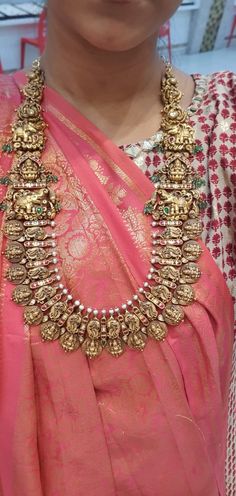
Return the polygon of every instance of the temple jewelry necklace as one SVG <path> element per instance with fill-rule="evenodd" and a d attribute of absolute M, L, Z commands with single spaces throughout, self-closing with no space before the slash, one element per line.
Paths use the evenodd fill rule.
<path fill-rule="evenodd" d="M 203 231 L 200 217 L 200 196 L 198 189 L 201 185 L 201 180 L 194 172 L 191 165 L 191 158 L 196 149 L 193 130 L 188 123 L 188 115 L 180 106 L 181 94 L 171 66 L 167 63 L 162 85 L 161 94 L 164 107 L 162 115 L 161 131 L 162 135 L 163 165 L 152 178 L 155 188 L 153 195 L 144 207 L 144 214 L 151 217 L 152 232 L 150 269 L 145 282 L 130 299 L 117 308 L 106 310 L 87 308 L 79 301 L 74 299 L 60 282 L 61 267 L 57 258 L 57 244 L 54 230 L 56 217 L 60 209 L 60 203 L 51 185 L 58 179 L 43 167 L 42 157 L 46 141 L 46 124 L 43 118 L 42 104 L 44 85 L 44 76 L 39 62 L 35 61 L 23 91 L 23 101 L 17 111 L 17 117 L 12 129 L 12 138 L 4 147 L 4 151 L 15 154 L 12 167 L 7 176 L 0 181 L 8 187 L 5 202 L 0 205 L 5 211 L 4 233 L 7 239 L 5 254 L 10 264 L 5 277 L 15 285 L 12 295 L 13 302 L 23 307 L 24 322 L 29 325 L 39 325 L 42 341 L 58 341 L 65 351 L 70 352 L 79 348 L 90 358 L 98 356 L 104 349 L 116 358 L 128 347 L 137 350 L 143 350 L 149 337 L 162 341 L 167 335 L 167 326 L 176 326 L 184 320 L 184 307 L 196 300 L 193 285 L 200 277 L 200 270 L 196 262 L 201 254 L 201 248 L 197 240 Z"/>

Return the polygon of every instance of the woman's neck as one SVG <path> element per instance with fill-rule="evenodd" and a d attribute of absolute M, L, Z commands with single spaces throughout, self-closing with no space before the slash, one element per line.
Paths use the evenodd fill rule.
<path fill-rule="evenodd" d="M 131 50 L 124 52 L 112 52 L 96 49 L 78 36 L 73 34 L 56 24 L 56 21 L 50 20 L 49 27 L 47 47 L 42 59 L 42 66 L 45 72 L 47 85 L 53 88 L 105 133 L 118 144 L 136 142 L 153 134 L 160 126 L 162 105 L 160 96 L 161 80 L 165 70 L 165 66 L 158 54 L 156 48 L 156 36 L 149 38 L 141 45 Z M 183 76 L 183 89 L 186 90 Z"/>

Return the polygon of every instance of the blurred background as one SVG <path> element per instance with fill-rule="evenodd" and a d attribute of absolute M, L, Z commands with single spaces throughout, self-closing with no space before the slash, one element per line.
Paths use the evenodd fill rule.
<path fill-rule="evenodd" d="M 196 72 L 207 73 L 222 70 L 230 70 L 236 72 L 236 0 L 184 0 L 178 10 L 168 23 L 162 27 L 159 42 L 159 49 L 161 53 L 171 60 L 173 64 L 189 73 Z M 46 14 L 43 1 L 34 1 L 12 0 L 8 2 L 0 0 L 0 71 L 10 72 L 29 65 L 44 49 L 47 29 Z"/>

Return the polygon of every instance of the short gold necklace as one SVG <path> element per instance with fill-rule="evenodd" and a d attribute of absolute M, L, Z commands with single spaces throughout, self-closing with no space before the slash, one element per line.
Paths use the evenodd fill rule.
<path fill-rule="evenodd" d="M 162 134 L 163 167 L 152 178 L 155 188 L 152 198 L 144 205 L 144 215 L 151 215 L 152 235 L 152 250 L 149 273 L 143 285 L 131 299 L 116 308 L 110 310 L 86 308 L 81 301 L 74 299 L 60 281 L 60 268 L 57 256 L 57 244 L 54 229 L 56 224 L 55 219 L 60 209 L 60 203 L 51 185 L 57 178 L 43 166 L 42 157 L 46 141 L 46 125 L 41 107 L 44 87 L 44 75 L 37 60 L 22 91 L 23 100 L 17 111 L 17 118 L 13 125 L 11 140 L 3 146 L 6 153 L 15 153 L 12 167 L 7 176 L 1 179 L 1 183 L 9 187 L 1 209 L 5 211 L 4 233 L 7 239 L 5 254 L 10 264 L 5 277 L 15 285 L 12 296 L 14 302 L 24 307 L 24 322 L 29 325 L 39 325 L 42 341 L 59 341 L 66 353 L 80 348 L 90 358 L 98 356 L 104 350 L 118 358 L 127 347 L 142 351 L 149 337 L 159 340 L 165 339 L 168 326 L 175 326 L 184 320 L 184 308 L 195 300 L 194 284 L 200 277 L 200 270 L 196 262 L 202 253 L 198 240 L 202 232 L 200 213 L 201 199 L 198 190 L 202 182 L 191 167 L 191 157 L 197 150 L 193 130 L 188 123 L 187 113 L 180 106 L 181 94 L 171 66 L 167 64 L 161 90 L 163 109 L 161 128 Z"/>

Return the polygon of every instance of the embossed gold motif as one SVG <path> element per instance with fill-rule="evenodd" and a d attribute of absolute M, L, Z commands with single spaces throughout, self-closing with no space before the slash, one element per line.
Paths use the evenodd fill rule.
<path fill-rule="evenodd" d="M 8 260 L 13 263 L 19 263 L 23 258 L 25 254 L 25 250 L 23 245 L 21 243 L 15 242 L 8 242 L 7 247 L 6 245 L 5 255 Z"/>
<path fill-rule="evenodd" d="M 15 220 L 10 220 L 6 222 L 4 226 L 4 233 L 6 237 L 12 240 L 17 240 L 22 236 L 24 232 L 24 228 L 23 224 L 19 221 Z"/>
<path fill-rule="evenodd" d="M 23 283 L 27 276 L 27 272 L 25 267 L 23 265 L 19 264 L 13 264 L 12 266 L 8 268 L 6 275 L 7 279 L 12 282 L 12 283 L 17 285 Z"/>
<path fill-rule="evenodd" d="M 16 285 L 12 295 L 13 301 L 24 307 L 24 322 L 29 325 L 39 325 L 42 341 L 53 341 L 58 340 L 63 350 L 68 353 L 80 349 L 90 359 L 98 356 L 105 350 L 114 357 L 119 357 L 127 347 L 139 351 L 143 350 L 149 337 L 159 341 L 164 340 L 167 334 L 167 326 L 178 326 L 184 319 L 184 307 L 193 303 L 195 299 L 194 285 L 202 275 L 196 262 L 203 251 L 198 241 L 203 229 L 200 216 L 200 195 L 197 189 L 198 178 L 192 167 L 191 160 L 195 148 L 194 131 L 188 123 L 187 113 L 179 106 L 182 96 L 170 65 L 166 65 L 166 74 L 162 82 L 161 96 L 164 105 L 161 132 L 163 136 L 163 165 L 153 179 L 155 189 L 151 199 L 145 204 L 144 213 L 151 216 L 153 249 L 149 273 L 143 286 L 128 302 L 108 311 L 88 309 L 70 295 L 68 289 L 61 284 L 56 240 L 54 219 L 60 209 L 60 203 L 51 184 L 58 179 L 43 167 L 42 157 L 46 141 L 46 124 L 43 119 L 42 104 L 44 84 L 44 75 L 39 64 L 36 60 L 23 91 L 23 100 L 16 112 L 16 119 L 12 127 L 11 149 L 15 151 L 15 159 L 7 181 L 9 186 L 6 196 L 6 215 L 4 233 L 8 240 L 4 254 L 11 264 L 5 275 L 11 283 Z"/>
<path fill-rule="evenodd" d="M 26 307 L 24 311 L 24 320 L 26 324 L 31 325 L 38 325 L 42 322 L 43 318 L 43 313 L 41 309 L 37 306 L 28 306 L 30 307 Z"/>
<path fill-rule="evenodd" d="M 51 321 L 49 321 L 41 325 L 41 336 L 43 341 L 53 341 L 59 338 L 60 336 L 60 329 L 56 323 Z"/>
<path fill-rule="evenodd" d="M 33 294 L 33 293 L 29 286 L 27 285 L 19 285 L 21 286 L 17 286 L 15 290 L 13 292 L 12 298 L 14 302 L 20 305 L 25 306 L 29 304 L 32 298 Z"/>
<path fill-rule="evenodd" d="M 159 341 L 160 341 L 164 340 L 167 334 L 167 328 L 166 324 L 157 320 L 153 320 L 148 326 L 147 329 L 148 335 Z"/>

